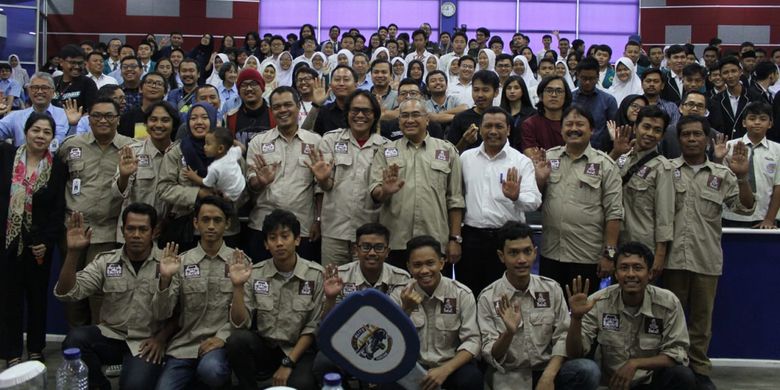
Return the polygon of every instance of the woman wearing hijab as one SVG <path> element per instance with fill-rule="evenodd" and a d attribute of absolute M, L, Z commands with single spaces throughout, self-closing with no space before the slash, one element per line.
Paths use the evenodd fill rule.
<path fill-rule="evenodd" d="M 354 56 L 350 50 L 346 49 L 341 49 L 335 54 L 329 57 L 328 60 L 329 69 L 335 69 L 336 66 L 341 65 L 346 65 L 351 67 Z"/>
<path fill-rule="evenodd" d="M 399 83 L 402 79 L 406 77 L 407 69 L 407 65 L 404 59 L 400 57 L 396 57 L 391 60 L 392 70 L 392 76 L 391 88 L 397 91 Z"/>
<path fill-rule="evenodd" d="M 521 48 L 520 53 L 522 55 L 527 59 L 527 65 L 529 65 L 532 72 L 535 75 L 537 71 L 538 64 L 536 56 L 530 48 L 531 47 L 525 47 Z"/>
<path fill-rule="evenodd" d="M 260 61 L 257 56 L 251 55 L 245 60 L 243 68 L 241 69 L 250 68 L 260 71 L 261 61 Z M 267 63 L 273 61 L 264 61 L 261 63 Z"/>
<path fill-rule="evenodd" d="M 534 106 L 538 103 L 537 89 L 538 83 L 534 76 L 527 59 L 524 55 L 518 55 L 513 58 L 513 73 L 523 78 L 528 90 L 530 99 Z"/>
<path fill-rule="evenodd" d="M 280 54 L 279 58 L 279 62 L 276 76 L 277 86 L 292 86 L 293 76 L 294 71 L 293 64 L 293 59 L 292 55 L 289 51 L 285 51 Z"/>
<path fill-rule="evenodd" d="M 214 43 L 213 38 L 211 34 L 206 33 L 202 36 L 198 45 L 189 53 L 187 57 L 191 58 L 197 61 L 199 65 L 199 69 L 205 73 L 205 70 L 209 64 L 213 50 Z"/>
<path fill-rule="evenodd" d="M 23 96 L 20 96 L 21 101 L 24 102 L 27 95 L 26 90 L 29 83 L 29 75 L 27 71 L 22 67 L 20 63 L 19 56 L 15 54 L 11 54 L 8 58 L 8 62 L 12 69 L 12 73 L 11 78 L 15 80 L 19 84 L 22 89 Z"/>
<path fill-rule="evenodd" d="M 385 47 L 379 47 L 371 53 L 370 63 L 373 63 L 377 59 L 382 59 L 390 61 L 389 60 L 389 55 L 390 57 L 389 50 Z"/>
<path fill-rule="evenodd" d="M 620 106 L 625 97 L 632 95 L 641 95 L 644 93 L 640 79 L 635 70 L 635 66 L 632 60 L 626 57 L 621 57 L 616 63 L 615 67 L 616 71 L 615 77 L 613 83 L 610 87 L 607 92 L 611 94 L 616 100 L 617 104 Z"/>
<path fill-rule="evenodd" d="M 495 71 L 495 67 L 496 55 L 492 50 L 488 49 L 480 49 L 477 60 L 478 65 L 476 70 L 486 70 Z"/>
<path fill-rule="evenodd" d="M 214 61 L 211 72 L 209 76 L 206 80 L 207 84 L 217 87 L 222 84 L 222 80 L 219 75 L 219 72 L 223 64 L 229 62 L 229 59 L 227 55 L 223 53 L 220 53 L 215 56 Z"/>
<path fill-rule="evenodd" d="M 457 82 L 459 75 L 459 58 L 453 57 L 448 59 L 445 65 L 448 83 L 448 85 L 454 82 Z"/>
<path fill-rule="evenodd" d="M 555 72 L 558 77 L 563 77 L 570 89 L 570 90 L 574 90 L 576 88 L 567 64 L 565 59 L 559 58 L 555 64 Z"/>
<path fill-rule="evenodd" d="M 267 101 L 270 95 L 273 91 L 278 85 L 278 69 L 276 65 L 272 62 L 267 62 L 261 73 L 263 80 L 265 83 L 265 89 L 262 95 Z"/>
<path fill-rule="evenodd" d="M 46 309 L 48 293 L 48 284 L 54 246 L 61 238 L 63 229 L 65 204 L 64 193 L 65 189 L 66 165 L 52 155 L 49 146 L 54 136 L 55 123 L 49 115 L 32 112 L 25 123 L 24 129 L 26 143 L 17 148 L 7 143 L 0 143 L 0 205 L 0 233 L 0 308 L 0 359 L 6 360 L 6 368 L 21 363 L 23 347 L 22 333 L 27 332 L 27 349 L 30 360 L 43 360 L 42 352 L 46 344 Z M 27 324 L 24 328 L 25 309 Z"/>

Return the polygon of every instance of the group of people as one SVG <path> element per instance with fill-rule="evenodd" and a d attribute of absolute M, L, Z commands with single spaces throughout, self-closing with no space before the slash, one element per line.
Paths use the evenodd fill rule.
<path fill-rule="evenodd" d="M 780 57 L 755 63 L 756 48 L 745 45 L 738 56 L 719 56 L 720 49 L 704 51 L 705 69 L 686 46 L 651 47 L 647 56 L 634 36 L 613 68 L 610 47 L 596 44 L 584 55 L 584 42 L 558 37 L 558 51 L 550 49 L 552 36 L 543 37 L 544 52 L 535 55 L 523 33 L 511 41 L 512 57 L 486 28 L 477 29 L 474 49 L 462 30 L 431 44 L 429 25 L 412 32 L 413 49 L 408 50 L 396 27 L 380 28 L 367 42 L 356 29 L 342 35 L 334 25 L 326 42 L 316 42 L 311 25 L 303 25 L 298 41 L 247 34 L 243 50 L 228 36 L 217 54 L 209 33 L 186 55 L 178 32 L 160 49 L 148 39 L 133 47 L 112 39 L 104 49 L 90 42 L 62 47 L 59 76 L 37 71 L 25 86 L 29 107 L 8 112 L 0 121 L 0 203 L 6 202 L 0 290 L 0 355 L 10 367 L 22 361 L 22 332 L 26 330 L 28 359 L 43 360 L 48 279 L 55 248 L 63 262 L 54 292 L 64 302 L 70 331 L 62 347 L 80 347 L 94 388 L 111 388 L 100 367 L 121 365 L 121 388 L 225 387 L 234 372 L 241 388 L 256 388 L 258 379 L 302 389 L 314 388 L 326 372 L 341 370 L 315 348 L 318 323 L 349 293 L 371 287 L 388 294 L 411 319 L 421 338 L 420 365 L 428 371 L 420 388 L 576 388 L 713 388 L 708 350 L 716 288 L 724 261 L 720 244 L 722 225 L 776 229 L 780 197 L 780 146 L 773 141 L 780 99 L 774 100 Z M 534 240 L 528 221 L 542 223 L 541 243 Z M 599 290 L 601 282 L 612 275 L 618 284 Z M 530 274 L 538 255 L 540 276 Z"/>

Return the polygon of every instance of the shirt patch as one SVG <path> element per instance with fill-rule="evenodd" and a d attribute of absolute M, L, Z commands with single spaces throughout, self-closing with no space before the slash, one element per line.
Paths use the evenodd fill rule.
<path fill-rule="evenodd" d="M 445 161 L 449 161 L 450 156 L 449 155 L 449 151 L 445 150 L 437 149 L 435 153 L 435 156 L 436 160 Z"/>
<path fill-rule="evenodd" d="M 121 278 L 123 274 L 122 264 L 120 263 L 111 263 L 106 265 L 106 277 L 109 278 Z"/>
<path fill-rule="evenodd" d="M 342 289 L 342 295 L 346 296 L 357 291 L 357 289 L 355 283 L 345 283 Z"/>
<path fill-rule="evenodd" d="M 661 335 L 663 331 L 663 320 L 659 318 L 649 317 L 644 317 L 644 329 L 645 333 L 655 335 Z"/>
<path fill-rule="evenodd" d="M 334 145 L 334 152 L 340 154 L 348 154 L 348 143 L 344 142 L 336 142 Z"/>
<path fill-rule="evenodd" d="M 600 168 L 600 164 L 598 163 L 587 163 L 586 166 L 584 173 L 589 176 L 598 176 L 599 174 Z"/>
<path fill-rule="evenodd" d="M 619 330 L 620 326 L 620 316 L 616 314 L 612 314 L 604 313 L 602 316 L 602 329 L 615 331 Z"/>
<path fill-rule="evenodd" d="M 69 150 L 68 159 L 69 160 L 77 160 L 82 158 L 82 151 L 80 147 L 74 147 Z"/>
<path fill-rule="evenodd" d="M 145 154 L 139 154 L 138 157 L 138 166 L 141 167 L 149 167 L 151 164 L 149 155 Z"/>
<path fill-rule="evenodd" d="M 444 314 L 457 314 L 457 299 L 455 298 L 444 298 L 444 301 L 441 307 L 441 313 Z"/>
<path fill-rule="evenodd" d="M 645 165 L 637 171 L 637 175 L 643 179 L 647 178 L 651 170 L 651 168 Z"/>
<path fill-rule="evenodd" d="M 535 293 L 534 302 L 534 307 L 537 308 L 550 308 L 550 299 L 549 292 L 537 292 Z"/>
<path fill-rule="evenodd" d="M 184 275 L 185 279 L 199 278 L 201 274 L 200 268 L 198 264 L 190 264 L 192 265 L 187 265 L 184 270 Z"/>
<path fill-rule="evenodd" d="M 398 157 L 399 153 L 397 148 L 393 147 L 391 148 L 386 148 L 384 151 L 385 157 L 387 158 Z"/>
<path fill-rule="evenodd" d="M 778 165 L 774 162 L 768 162 L 766 166 L 766 172 L 771 175 L 775 174 L 776 170 L 776 165 Z"/>
<path fill-rule="evenodd" d="M 306 155 L 310 155 L 314 146 L 313 144 L 303 143 L 302 142 L 301 149 L 301 154 Z"/>
<path fill-rule="evenodd" d="M 622 155 L 618 158 L 617 163 L 617 165 L 621 168 L 624 166 L 628 159 L 628 156 L 626 155 Z"/>
<path fill-rule="evenodd" d="M 270 291 L 269 285 L 267 281 L 263 280 L 255 280 L 253 283 L 253 289 L 255 294 L 266 295 L 268 295 Z"/>
<path fill-rule="evenodd" d="M 224 266 L 224 276 L 225 278 L 229 278 L 229 274 L 230 268 L 229 264 L 226 263 Z"/>
<path fill-rule="evenodd" d="M 263 154 L 271 153 L 275 152 L 275 144 L 271 143 L 263 143 L 261 148 Z"/>
<path fill-rule="evenodd" d="M 552 170 L 559 170 L 560 166 L 560 159 L 552 159 L 548 161 L 550 161 L 550 165 Z"/>
<path fill-rule="evenodd" d="M 313 295 L 314 283 L 314 281 L 307 280 L 303 280 L 299 282 L 299 295 L 305 295 L 309 296 Z"/>
<path fill-rule="evenodd" d="M 712 189 L 718 191 L 720 188 L 722 180 L 721 178 L 710 174 L 707 180 L 707 186 Z"/>
<path fill-rule="evenodd" d="M 679 168 L 678 168 L 674 170 L 674 176 L 676 179 L 680 179 L 681 177 L 681 172 Z"/>
<path fill-rule="evenodd" d="M 494 307 L 496 315 L 500 316 L 500 311 L 499 313 L 500 307 L 500 300 L 496 300 L 495 302 L 494 300 Z"/>

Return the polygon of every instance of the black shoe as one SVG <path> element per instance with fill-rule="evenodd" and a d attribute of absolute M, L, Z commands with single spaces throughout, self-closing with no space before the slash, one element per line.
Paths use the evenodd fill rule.
<path fill-rule="evenodd" d="M 28 356 L 28 361 L 38 361 L 45 364 L 45 359 L 42 353 L 29 353 Z"/>
<path fill-rule="evenodd" d="M 717 389 L 715 385 L 712 381 L 709 376 L 704 375 L 700 374 L 695 374 L 696 382 L 696 390 L 715 390 Z"/>

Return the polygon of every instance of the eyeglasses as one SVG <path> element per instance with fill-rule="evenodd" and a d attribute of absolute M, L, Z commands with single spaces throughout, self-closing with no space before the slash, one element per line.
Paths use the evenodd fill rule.
<path fill-rule="evenodd" d="M 629 108 L 632 110 L 639 110 L 645 106 L 635 103 L 633 103 L 629 105 Z"/>
<path fill-rule="evenodd" d="M 114 120 L 119 117 L 119 115 L 111 113 L 99 113 L 95 112 L 97 113 L 90 113 L 89 116 L 90 120 L 95 120 L 93 121 L 100 122 L 101 120 L 105 120 L 109 122 L 110 122 Z"/>
<path fill-rule="evenodd" d="M 309 76 L 307 77 L 300 77 L 296 80 L 300 83 L 301 82 L 308 82 L 313 81 L 313 77 Z"/>
<path fill-rule="evenodd" d="M 684 107 L 690 110 L 695 110 L 702 111 L 706 109 L 706 105 L 704 104 L 699 104 L 692 102 L 687 102 L 683 104 Z"/>
<path fill-rule="evenodd" d="M 420 95 L 420 92 L 418 91 L 401 91 L 403 92 L 398 92 L 398 96 L 409 97 L 416 97 Z"/>
<path fill-rule="evenodd" d="M 360 114 L 362 114 L 367 117 L 369 116 L 373 116 L 373 109 L 371 108 L 365 108 L 351 107 L 349 111 L 350 115 L 356 116 Z"/>
<path fill-rule="evenodd" d="M 162 87 L 164 86 L 164 82 L 162 81 L 155 81 L 149 80 L 145 82 L 145 84 L 156 87 Z"/>
<path fill-rule="evenodd" d="M 372 244 L 368 243 L 363 243 L 358 246 L 359 249 L 364 253 L 369 253 L 372 249 L 377 253 L 382 253 L 387 249 L 387 245 L 383 243 Z"/>
<path fill-rule="evenodd" d="M 69 63 L 72 66 L 76 67 L 80 67 L 84 65 L 85 62 L 84 61 L 70 60 L 65 62 Z"/>
<path fill-rule="evenodd" d="M 414 112 L 410 113 L 400 113 L 399 116 L 400 119 L 419 119 L 423 117 L 423 114 L 420 112 Z"/>
<path fill-rule="evenodd" d="M 553 95 L 563 95 L 565 92 L 566 91 L 562 88 L 546 88 L 542 91 L 546 94 Z"/>
<path fill-rule="evenodd" d="M 241 84 L 240 89 L 243 90 L 247 90 L 252 89 L 259 88 L 260 84 L 255 81 L 245 81 Z"/>
<path fill-rule="evenodd" d="M 578 76 L 578 78 L 580 81 L 589 82 L 593 82 L 597 80 L 599 78 L 597 77 L 592 77 Z"/>
<path fill-rule="evenodd" d="M 129 64 L 125 65 L 121 65 L 121 69 L 124 70 L 128 70 L 137 69 L 139 66 L 136 64 Z"/>
<path fill-rule="evenodd" d="M 29 86 L 29 89 L 34 92 L 44 92 L 53 89 L 53 88 L 47 85 L 33 85 Z"/>

